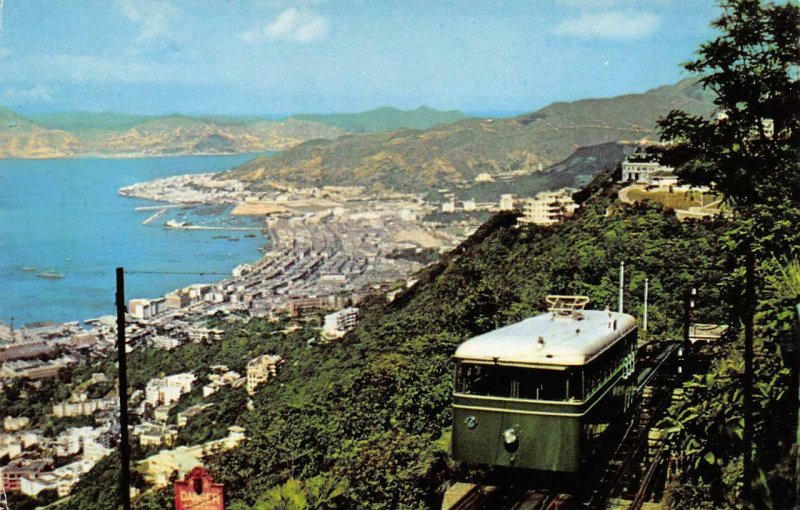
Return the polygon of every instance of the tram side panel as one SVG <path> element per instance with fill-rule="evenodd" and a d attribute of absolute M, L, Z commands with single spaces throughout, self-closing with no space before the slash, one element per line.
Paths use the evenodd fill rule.
<path fill-rule="evenodd" d="M 580 469 L 581 461 L 582 426 L 580 416 L 565 416 L 559 405 L 545 404 L 479 400 L 467 397 L 459 397 L 454 410 L 453 457 L 464 462 L 544 471 L 575 472 Z"/>

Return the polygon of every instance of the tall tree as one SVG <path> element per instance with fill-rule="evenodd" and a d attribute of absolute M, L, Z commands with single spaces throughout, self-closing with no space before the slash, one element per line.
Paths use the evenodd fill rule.
<path fill-rule="evenodd" d="M 747 269 L 738 314 L 744 326 L 744 435 L 744 504 L 753 505 L 752 485 L 755 479 L 752 449 L 754 434 L 753 393 L 754 359 L 754 322 L 757 296 L 756 253 L 763 250 L 763 233 L 780 213 L 800 204 L 800 36 L 800 6 L 793 0 L 779 4 L 757 0 L 719 0 L 722 14 L 712 25 L 720 32 L 717 38 L 700 46 L 697 59 L 683 65 L 688 71 L 700 75 L 699 83 L 716 94 L 715 104 L 719 107 L 716 118 L 703 118 L 675 110 L 659 122 L 662 138 L 668 143 L 667 160 L 679 168 L 679 175 L 684 182 L 709 186 L 721 192 L 743 219 L 735 255 Z"/>
<path fill-rule="evenodd" d="M 687 183 L 710 186 L 719 191 L 745 215 L 751 205 L 773 203 L 777 200 L 800 201 L 800 82 L 800 6 L 793 0 L 780 4 L 758 0 L 721 0 L 722 15 L 711 24 L 721 32 L 717 38 L 700 46 L 696 60 L 683 64 L 688 71 L 700 75 L 699 83 L 716 93 L 717 118 L 703 118 L 675 110 L 659 121 L 662 139 L 671 143 L 667 158 L 679 167 L 679 175 Z"/>

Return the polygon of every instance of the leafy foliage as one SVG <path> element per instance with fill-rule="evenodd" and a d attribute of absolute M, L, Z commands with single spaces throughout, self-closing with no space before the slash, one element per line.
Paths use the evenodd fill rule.
<path fill-rule="evenodd" d="M 715 103 L 723 117 L 710 119 L 676 110 L 659 122 L 663 138 L 675 143 L 670 152 L 674 163 L 682 164 L 681 177 L 690 183 L 712 185 L 724 194 L 728 200 L 740 206 L 788 200 L 800 201 L 800 85 L 797 68 L 800 63 L 800 6 L 792 2 L 776 4 L 759 0 L 725 0 L 721 2 L 722 14 L 713 24 L 722 34 L 715 39 L 700 46 L 697 59 L 684 65 L 687 70 L 701 75 L 699 83 L 716 93 Z M 769 133 L 767 119 L 774 121 L 774 134 Z"/>

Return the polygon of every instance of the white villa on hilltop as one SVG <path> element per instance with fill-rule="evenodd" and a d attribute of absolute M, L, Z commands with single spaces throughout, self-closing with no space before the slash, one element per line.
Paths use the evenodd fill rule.
<path fill-rule="evenodd" d="M 635 149 L 633 154 L 625 158 L 622 163 L 622 175 L 621 182 L 634 182 L 650 184 L 674 184 L 677 182 L 674 172 L 674 168 L 661 164 L 661 160 L 662 154 L 657 146 L 640 146 Z"/>

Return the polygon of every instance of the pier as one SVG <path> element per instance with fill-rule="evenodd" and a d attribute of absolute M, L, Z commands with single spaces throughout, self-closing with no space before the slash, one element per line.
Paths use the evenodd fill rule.
<path fill-rule="evenodd" d="M 259 227 L 223 227 L 211 226 L 189 225 L 182 225 L 170 224 L 168 223 L 165 228 L 180 230 L 204 230 L 227 231 L 261 231 L 264 229 Z"/>
<path fill-rule="evenodd" d="M 162 209 L 179 208 L 190 207 L 194 204 L 171 204 L 169 205 L 142 206 L 133 209 L 137 212 L 158 210 Z"/>
<path fill-rule="evenodd" d="M 142 224 L 147 225 L 154 221 L 161 216 L 166 213 L 167 209 L 167 207 L 163 207 L 144 221 Z"/>

